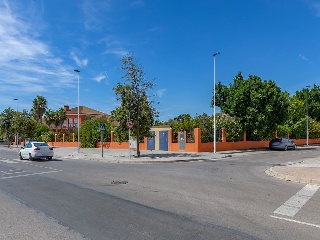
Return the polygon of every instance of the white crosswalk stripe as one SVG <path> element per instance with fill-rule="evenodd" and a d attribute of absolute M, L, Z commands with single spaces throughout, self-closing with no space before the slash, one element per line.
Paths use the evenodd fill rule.
<path fill-rule="evenodd" d="M 273 212 L 276 214 L 283 215 L 291 217 L 294 217 L 299 211 L 309 200 L 312 196 L 316 193 L 320 186 L 308 184 L 293 196 L 281 206 Z"/>
<path fill-rule="evenodd" d="M 0 171 L 0 180 L 4 179 L 8 179 L 13 178 L 30 176 L 46 174 L 51 173 L 55 173 L 63 171 L 58 169 L 47 166 L 43 166 L 36 163 L 33 163 L 29 161 L 17 159 L 13 159 L 11 160 L 3 158 L 0 158 L 0 163 L 15 164 L 20 163 L 37 168 L 43 170 L 49 170 L 47 171 L 43 171 L 31 173 L 17 168 L 8 170 L 6 171 Z"/>

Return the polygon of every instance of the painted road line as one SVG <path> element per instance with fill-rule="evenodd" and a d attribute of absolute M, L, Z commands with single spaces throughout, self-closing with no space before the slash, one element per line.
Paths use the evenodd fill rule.
<path fill-rule="evenodd" d="M 9 163 L 18 163 L 13 161 L 12 161 L 8 159 L 4 159 L 6 160 L 0 160 L 0 162 Z"/>
<path fill-rule="evenodd" d="M 12 176 L 4 177 L 0 177 L 0 180 L 5 179 L 15 178 L 22 177 L 30 176 L 39 175 L 51 173 L 55 173 L 60 172 L 63 170 L 59 170 L 57 171 L 53 171 L 45 172 L 35 173 L 20 175 Z"/>
<path fill-rule="evenodd" d="M 318 225 L 310 223 L 299 221 L 291 219 L 280 217 L 272 215 L 270 215 L 270 217 L 278 219 L 287 221 L 300 224 L 309 226 L 313 227 L 320 228 L 320 225 Z"/>
<path fill-rule="evenodd" d="M 293 196 L 281 206 L 273 212 L 276 214 L 285 215 L 285 216 L 294 217 L 298 212 L 308 201 L 314 194 L 318 190 L 320 186 L 308 184 Z"/>

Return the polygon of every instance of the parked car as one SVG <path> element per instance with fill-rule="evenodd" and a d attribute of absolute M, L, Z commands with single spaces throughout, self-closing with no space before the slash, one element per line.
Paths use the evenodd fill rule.
<path fill-rule="evenodd" d="M 291 149 L 295 150 L 296 148 L 297 147 L 295 142 L 288 138 L 275 138 L 271 140 L 269 144 L 269 149 L 280 150 L 286 150 Z"/>
<path fill-rule="evenodd" d="M 50 146 L 45 142 L 27 142 L 25 146 L 20 148 L 19 155 L 21 160 L 25 159 L 29 159 L 31 161 L 34 159 L 38 159 L 45 158 L 49 160 L 52 160 L 53 154 L 54 156 L 53 148 Z"/>

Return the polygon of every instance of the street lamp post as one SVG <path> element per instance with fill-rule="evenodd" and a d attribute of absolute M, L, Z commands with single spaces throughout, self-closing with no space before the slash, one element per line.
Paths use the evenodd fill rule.
<path fill-rule="evenodd" d="M 307 87 L 306 100 L 306 145 L 308 146 L 309 133 L 308 126 L 308 99 L 309 87 L 311 86 L 307 85 L 309 86 L 305 86 Z"/>
<path fill-rule="evenodd" d="M 215 93 L 216 77 L 216 56 L 220 54 L 220 52 L 217 52 L 213 54 L 214 60 L 214 89 L 213 87 L 214 91 L 214 107 L 213 105 L 214 111 L 214 153 L 216 153 L 216 102 L 215 95 L 216 91 Z"/>
<path fill-rule="evenodd" d="M 78 127 L 77 125 L 78 129 L 78 153 L 80 153 L 80 71 L 76 69 L 73 71 L 78 73 L 78 117 L 77 115 L 78 121 L 77 119 L 78 123 L 77 121 Z"/>
<path fill-rule="evenodd" d="M 18 137 L 18 130 L 16 133 L 16 146 L 18 149 L 18 144 L 19 140 L 18 142 L 19 135 Z M 18 98 L 14 98 L 13 100 L 17 102 L 16 106 L 17 112 L 18 114 Z"/>

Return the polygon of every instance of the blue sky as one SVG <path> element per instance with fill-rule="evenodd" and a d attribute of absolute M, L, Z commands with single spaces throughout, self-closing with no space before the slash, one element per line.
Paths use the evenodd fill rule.
<path fill-rule="evenodd" d="M 240 70 L 246 78 L 249 74 L 258 75 L 264 80 L 274 80 L 281 89 L 292 94 L 308 85 L 319 85 L 320 77 L 320 0 L 170 0 L 40 0 L 0 0 L 0 113 L 7 107 L 31 110 L 32 100 L 39 94 L 47 99 L 49 108 L 56 110 L 66 104 L 72 107 L 77 107 L 77 76 L 73 70 L 80 69 L 80 104 L 107 113 L 118 106 L 113 89 L 118 82 L 123 82 L 121 76 L 125 74 L 119 69 L 121 57 L 130 52 L 134 53 L 139 63 L 143 65 L 147 79 L 155 79 L 155 100 L 160 102 L 156 107 L 160 113 L 160 120 L 168 120 L 186 112 L 193 116 L 204 113 L 212 114 L 213 110 L 210 106 L 213 88 L 213 53 L 218 51 L 222 54 L 216 57 L 216 80 L 228 85 L 233 82 L 233 78 Z"/>

